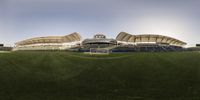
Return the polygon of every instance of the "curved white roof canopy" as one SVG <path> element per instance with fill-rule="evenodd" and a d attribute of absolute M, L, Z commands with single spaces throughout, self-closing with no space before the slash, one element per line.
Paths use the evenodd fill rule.
<path fill-rule="evenodd" d="M 25 40 L 15 43 L 15 45 L 27 45 L 31 44 L 46 43 L 64 43 L 71 42 L 80 41 L 81 39 L 81 35 L 80 37 L 79 33 L 75 33 L 77 32 L 64 36 L 54 36 L 40 37 L 33 38 Z"/>
<path fill-rule="evenodd" d="M 141 42 L 148 42 L 163 43 L 167 43 L 171 45 L 183 46 L 187 44 L 187 43 L 184 42 L 174 38 L 166 36 L 161 35 L 149 34 L 136 35 L 132 35 L 128 33 L 124 32 L 120 32 L 116 38 L 117 41 L 130 42 L 136 43 Z"/>

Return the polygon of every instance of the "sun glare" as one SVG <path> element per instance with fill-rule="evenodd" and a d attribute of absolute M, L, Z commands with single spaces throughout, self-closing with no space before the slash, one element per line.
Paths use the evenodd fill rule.
<path fill-rule="evenodd" d="M 185 25 L 184 24 L 180 19 L 176 18 L 172 18 L 158 17 L 144 17 L 137 21 L 138 25 L 137 27 L 139 32 L 141 33 L 156 34 L 160 34 L 170 36 L 175 36 L 177 34 L 179 35 L 184 32 L 185 28 L 184 29 Z"/>

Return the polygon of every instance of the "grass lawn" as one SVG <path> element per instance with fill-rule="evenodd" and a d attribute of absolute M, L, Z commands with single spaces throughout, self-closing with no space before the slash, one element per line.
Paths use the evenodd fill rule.
<path fill-rule="evenodd" d="M 70 52 L 53 52 L 41 51 L 35 52 L 22 52 L 0 53 L 0 100 L 200 100 L 200 53 L 196 52 L 182 52 L 160 53 L 123 53 L 104 55 L 90 55 L 82 53 Z"/>

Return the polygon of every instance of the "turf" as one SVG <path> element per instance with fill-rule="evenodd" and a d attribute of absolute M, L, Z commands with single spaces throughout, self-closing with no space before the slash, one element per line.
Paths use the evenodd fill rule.
<path fill-rule="evenodd" d="M 160 53 L 123 53 L 104 55 L 90 55 L 82 53 L 68 52 L 44 52 L 22 52 L 0 53 L 0 100 L 200 100 L 200 53 L 196 52 L 182 52 Z"/>

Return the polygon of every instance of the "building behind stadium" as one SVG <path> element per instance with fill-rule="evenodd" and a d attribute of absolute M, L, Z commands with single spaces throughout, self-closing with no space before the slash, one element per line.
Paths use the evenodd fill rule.
<path fill-rule="evenodd" d="M 10 46 L 4 46 L 4 44 L 0 44 L 0 51 L 11 51 L 13 48 Z"/>
<path fill-rule="evenodd" d="M 183 48 L 186 44 L 186 43 L 180 40 L 170 37 L 161 35 L 149 34 L 145 34 L 137 35 L 131 34 L 124 32 L 120 32 L 115 39 L 109 38 L 102 34 L 97 34 L 92 38 L 82 39 L 80 35 L 81 34 L 74 32 L 76 33 L 72 33 L 65 36 L 54 36 L 40 37 L 32 38 L 17 42 L 15 45 L 14 50 L 74 50 L 79 51 L 88 52 L 92 49 L 90 48 L 102 49 L 106 49 L 113 52 L 119 52 L 140 51 L 150 51 L 154 52 L 159 51 L 181 51 L 185 49 Z"/>

